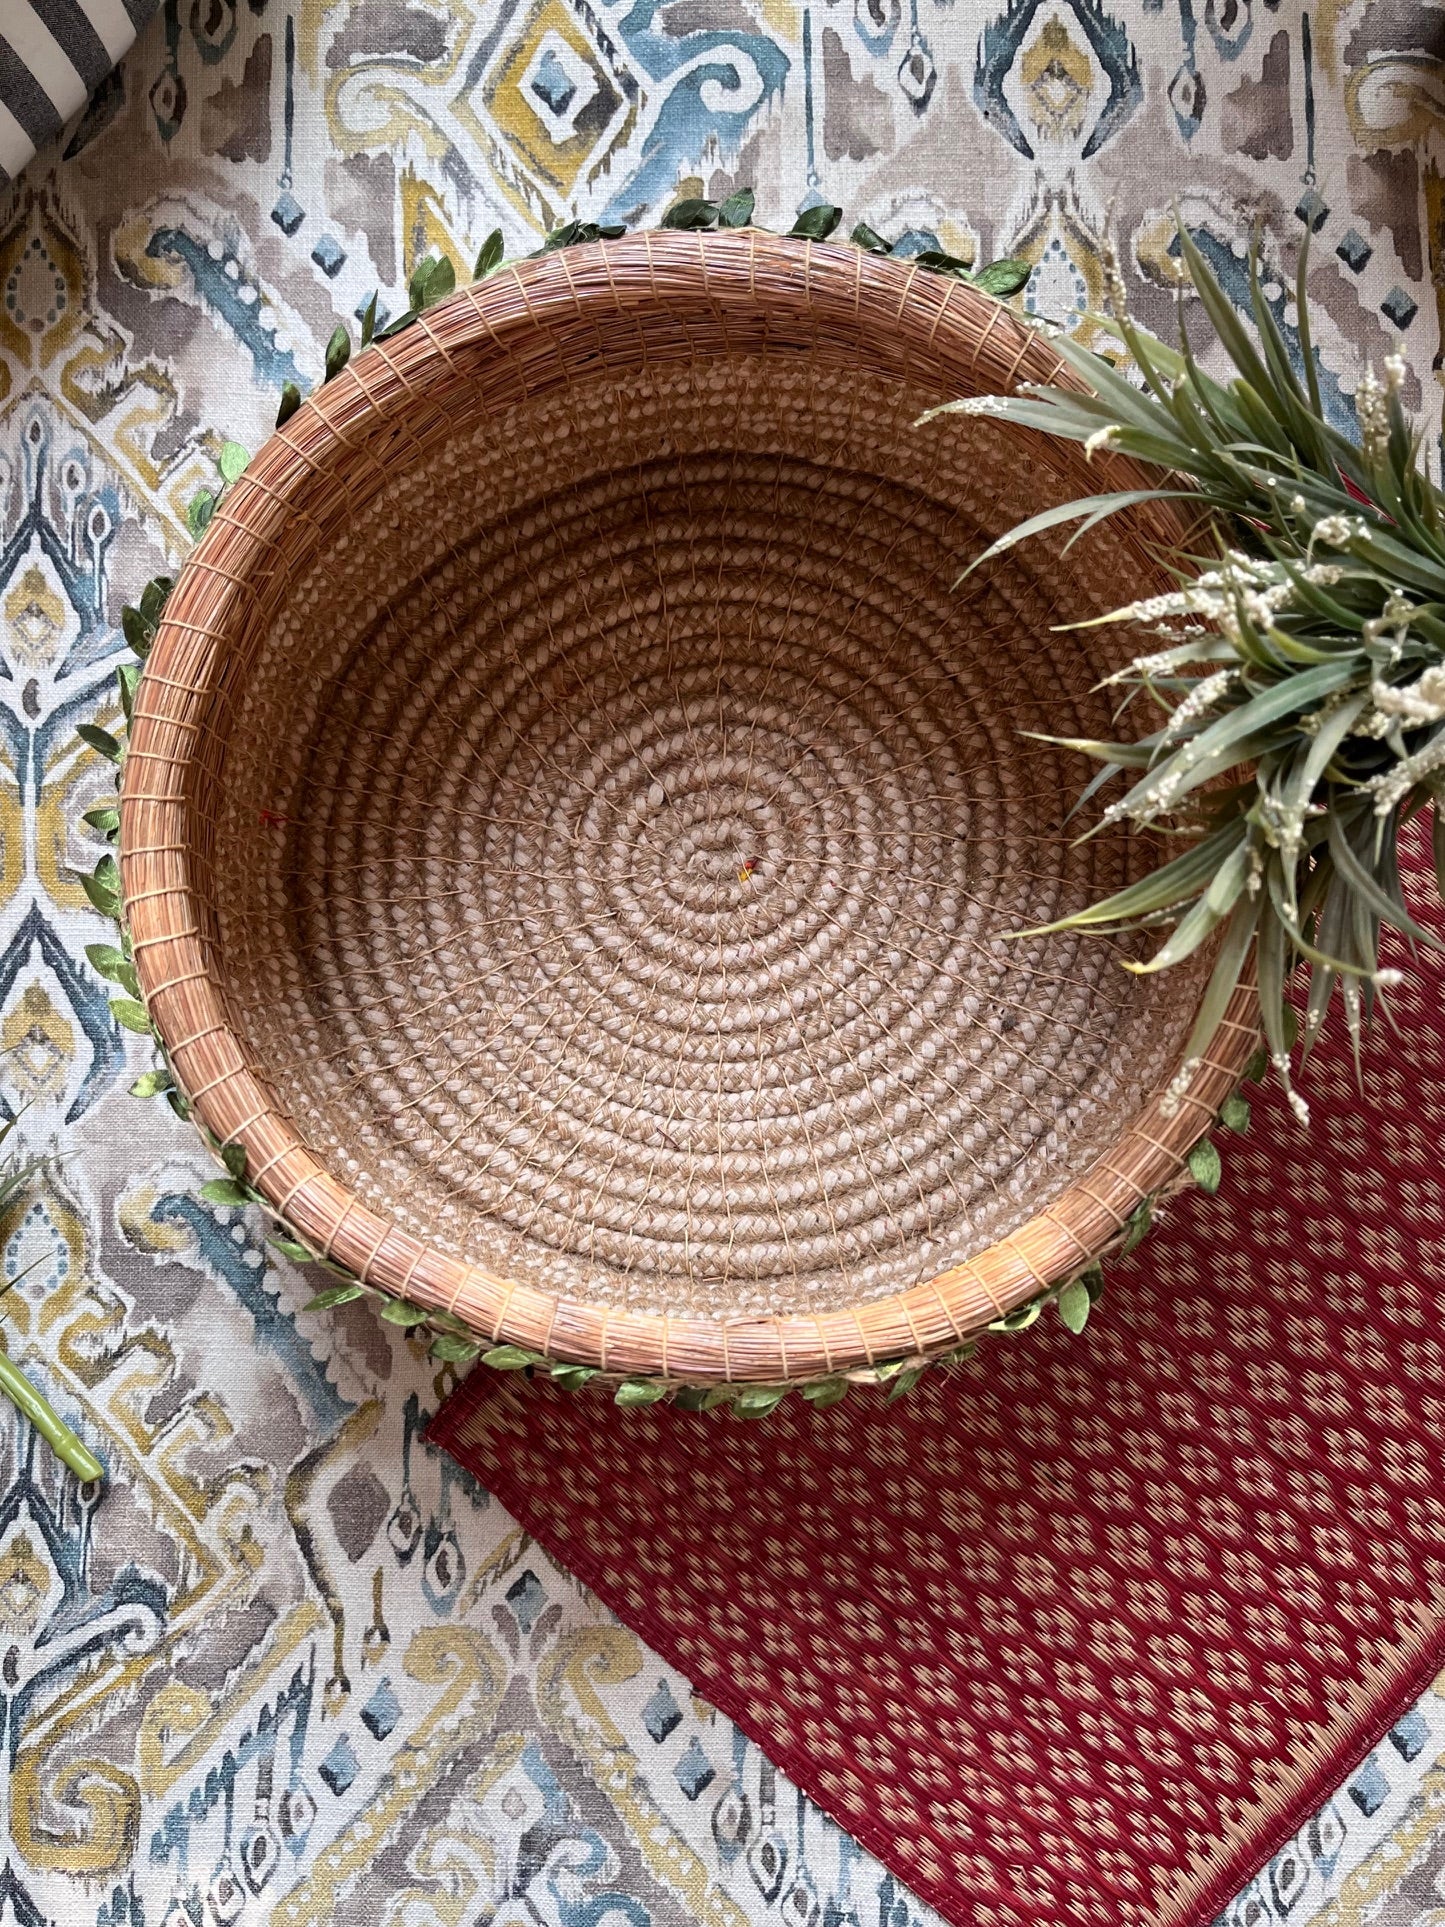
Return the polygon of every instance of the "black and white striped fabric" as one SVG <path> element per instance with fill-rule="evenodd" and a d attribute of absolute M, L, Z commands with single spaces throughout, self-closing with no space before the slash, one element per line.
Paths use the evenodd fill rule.
<path fill-rule="evenodd" d="M 0 0 L 0 186 L 15 178 L 38 147 L 47 141 L 76 113 L 130 47 L 138 30 L 156 10 L 160 0 Z"/>

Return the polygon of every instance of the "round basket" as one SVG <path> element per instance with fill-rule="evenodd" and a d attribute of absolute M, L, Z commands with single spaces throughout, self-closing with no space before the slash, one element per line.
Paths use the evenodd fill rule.
<path fill-rule="evenodd" d="M 1106 675 L 1138 642 L 1059 627 L 1171 585 L 1159 558 L 1184 532 L 1166 505 L 1114 521 L 1067 552 L 1019 549 L 956 587 L 958 573 L 998 531 L 1054 500 L 1135 481 L 1133 470 L 961 415 L 917 425 L 941 401 L 1061 376 L 1057 356 L 1006 309 L 956 281 L 853 249 L 748 233 L 651 233 L 541 256 L 493 275 L 357 357 L 269 439 L 228 494 L 172 592 L 136 698 L 122 792 L 122 883 L 136 966 L 152 1020 L 201 1125 L 246 1153 L 248 1179 L 305 1244 L 372 1285 L 547 1358 L 678 1383 L 787 1382 L 943 1352 L 1086 1268 L 1181 1167 L 1254 1048 L 1244 992 L 1191 1077 L 1179 1065 L 1208 964 L 1143 977 L 1120 970 L 1137 939 L 1024 935 L 1147 873 L 1159 849 L 1127 825 L 1078 841 L 1079 758 L 1039 738 L 1114 734 Z"/>

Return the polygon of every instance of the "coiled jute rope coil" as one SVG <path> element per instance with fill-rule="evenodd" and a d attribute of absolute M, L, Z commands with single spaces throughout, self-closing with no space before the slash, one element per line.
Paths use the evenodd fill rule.
<path fill-rule="evenodd" d="M 1058 553 L 1019 549 L 955 588 L 959 572 L 994 534 L 1053 500 L 1133 480 L 1129 465 L 958 416 L 916 425 L 940 401 L 1060 376 L 1048 342 L 977 291 L 901 262 L 756 232 L 640 234 L 507 267 L 361 354 L 277 430 L 229 492 L 170 596 L 136 700 L 122 791 L 122 883 L 145 1002 L 200 1123 L 246 1151 L 248 1177 L 308 1245 L 381 1289 L 457 1314 L 481 1335 L 614 1373 L 779 1382 L 947 1348 L 1090 1263 L 1145 1199 L 1175 1180 L 1254 1046 L 1243 992 L 1179 1101 L 1180 1054 L 1203 988 L 1201 969 L 1141 978 L 1119 969 L 1138 939 L 1021 936 L 1147 872 L 1158 848 L 1128 825 L 1077 842 L 1078 759 L 1039 738 L 1113 734 L 1105 675 L 1131 652 L 1127 635 L 1058 629 L 1170 584 L 1160 558 L 1184 533 L 1169 504 L 1154 504 Z"/>

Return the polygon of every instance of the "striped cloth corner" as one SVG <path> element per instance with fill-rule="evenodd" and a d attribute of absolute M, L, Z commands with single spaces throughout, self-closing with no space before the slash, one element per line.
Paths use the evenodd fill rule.
<path fill-rule="evenodd" d="M 0 0 L 0 187 L 14 180 L 39 146 L 51 139 L 98 87 L 130 47 L 140 29 L 156 11 L 160 0 Z"/>

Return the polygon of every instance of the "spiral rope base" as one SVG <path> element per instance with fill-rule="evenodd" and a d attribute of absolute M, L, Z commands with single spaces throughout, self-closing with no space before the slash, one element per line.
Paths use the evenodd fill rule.
<path fill-rule="evenodd" d="M 1108 699 L 1093 690 L 1121 647 L 1053 628 L 1106 610 L 1131 591 L 1109 546 L 1006 562 L 955 590 L 957 572 L 998 528 L 1039 506 L 1033 478 L 999 468 L 997 432 L 982 424 L 913 425 L 937 394 L 867 373 L 772 355 L 735 356 L 600 372 L 465 428 L 421 464 L 405 461 L 296 580 L 234 700 L 227 773 L 214 830 L 217 919 L 233 1022 L 315 1153 L 357 1196 L 433 1248 L 547 1292 L 637 1311 L 733 1316 L 841 1309 L 920 1285 L 1003 1237 L 1054 1199 L 1170 1073 L 1201 990 L 1197 971 L 1140 980 L 1117 968 L 1133 951 L 1093 935 L 1017 938 L 1146 872 L 1150 846 L 1123 831 L 1074 844 L 1079 759 L 1029 736 L 1111 734 Z"/>

